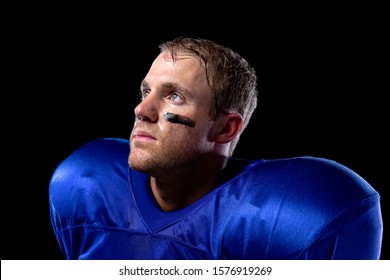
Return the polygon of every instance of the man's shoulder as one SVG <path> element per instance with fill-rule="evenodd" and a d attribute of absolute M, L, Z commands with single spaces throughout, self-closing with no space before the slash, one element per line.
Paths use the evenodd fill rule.
<path fill-rule="evenodd" d="M 89 224 L 109 226 L 121 225 L 122 220 L 114 218 L 121 216 L 123 209 L 127 209 L 132 202 L 131 190 L 129 180 L 129 168 L 127 163 L 128 151 L 128 141 L 120 139 L 110 138 L 105 138 L 88 142 L 77 149 L 62 162 L 56 169 L 51 178 L 49 185 L 49 195 L 52 212 L 61 222 L 57 225 L 60 227 L 69 227 L 84 224 Z M 116 213 L 109 219 L 105 219 L 113 213 Z"/>
<path fill-rule="evenodd" d="M 322 201 L 341 199 L 340 203 L 345 204 L 347 200 L 353 203 L 361 200 L 370 196 L 378 196 L 377 192 L 366 180 L 353 170 L 343 164 L 331 159 L 309 156 L 302 156 L 288 158 L 270 159 L 254 161 L 246 166 L 237 178 L 242 186 L 244 181 L 251 192 L 257 192 L 262 194 L 279 195 L 289 197 L 310 197 L 315 200 Z"/>
<path fill-rule="evenodd" d="M 123 174 L 127 174 L 128 170 L 127 160 L 129 149 L 129 145 L 127 140 L 116 138 L 102 138 L 87 143 L 78 148 L 60 163 L 55 169 L 51 178 L 50 185 L 51 190 L 57 185 L 61 185 L 62 188 L 68 186 L 73 186 L 87 180 L 91 181 L 91 177 L 95 181 L 110 178 L 110 175 L 114 174 L 118 175 L 118 173 L 124 175 L 120 177 L 127 177 Z"/>

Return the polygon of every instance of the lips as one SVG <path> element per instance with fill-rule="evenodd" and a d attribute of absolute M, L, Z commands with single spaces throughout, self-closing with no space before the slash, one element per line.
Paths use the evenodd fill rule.
<path fill-rule="evenodd" d="M 144 130 L 136 129 L 133 134 L 132 136 L 132 140 L 148 141 L 152 141 L 157 139 L 151 134 Z"/>

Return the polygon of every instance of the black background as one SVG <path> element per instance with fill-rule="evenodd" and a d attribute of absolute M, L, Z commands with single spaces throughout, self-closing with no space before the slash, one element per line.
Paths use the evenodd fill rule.
<path fill-rule="evenodd" d="M 349 6 L 315 6 L 249 7 L 244 5 L 212 10 L 208 6 L 176 7 L 169 5 L 162 7 L 134 8 L 97 6 L 83 7 L 40 7 L 34 6 L 13 7 L 6 23 L 3 41 L 5 65 L 3 97 L 3 136 L 4 160 L 2 169 L 5 174 L 2 191 L 2 242 L 1 259 L 62 259 L 49 222 L 48 184 L 55 167 L 70 153 L 85 142 L 102 137 L 129 137 L 133 119 L 133 110 L 138 101 L 139 84 L 158 52 L 158 43 L 183 35 L 207 38 L 232 48 L 242 54 L 255 68 L 259 76 L 259 105 L 235 152 L 236 157 L 274 158 L 309 155 L 333 159 L 353 169 L 368 181 L 381 195 L 384 232 L 382 259 L 389 259 L 389 244 L 387 230 L 389 195 L 386 189 L 389 183 L 387 158 L 389 154 L 388 66 L 383 7 Z"/>

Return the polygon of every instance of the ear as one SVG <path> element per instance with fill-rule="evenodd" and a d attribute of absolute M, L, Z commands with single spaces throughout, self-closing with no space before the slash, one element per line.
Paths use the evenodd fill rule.
<path fill-rule="evenodd" d="M 229 113 L 221 116 L 217 121 L 216 129 L 215 133 L 214 138 L 213 140 L 218 143 L 227 143 L 232 141 L 240 131 L 243 125 L 243 119 L 241 115 L 237 113 Z"/>

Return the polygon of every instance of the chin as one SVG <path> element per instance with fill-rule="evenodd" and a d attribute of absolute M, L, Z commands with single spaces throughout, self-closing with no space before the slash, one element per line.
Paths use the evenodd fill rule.
<path fill-rule="evenodd" d="M 133 155 L 130 154 L 129 158 L 128 159 L 128 163 L 129 167 L 137 171 L 145 173 L 150 169 L 151 164 L 149 160 L 144 156 L 141 157 Z"/>

